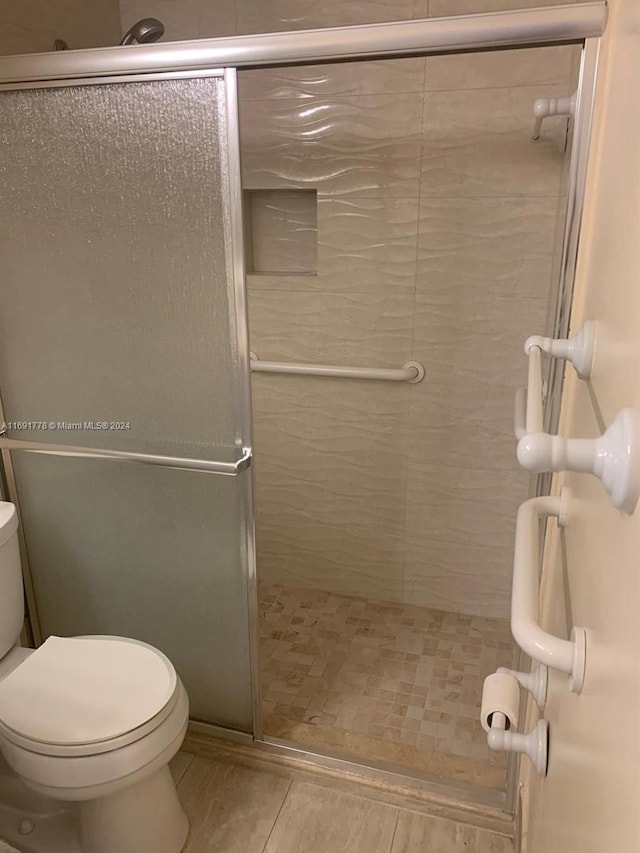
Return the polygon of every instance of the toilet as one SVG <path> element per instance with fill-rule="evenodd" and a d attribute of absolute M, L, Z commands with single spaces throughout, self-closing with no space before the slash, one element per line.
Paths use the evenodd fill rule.
<path fill-rule="evenodd" d="M 18 519 L 14 504 L 0 501 L 0 752 L 17 777 L 32 790 L 61 802 L 76 804 L 78 817 L 78 842 L 81 853 L 180 853 L 188 833 L 188 821 L 178 799 L 168 765 L 182 744 L 188 721 L 188 696 L 170 661 L 156 648 L 135 640 L 113 636 L 50 637 L 36 651 L 17 646 L 24 619 L 23 591 L 18 540 Z"/>

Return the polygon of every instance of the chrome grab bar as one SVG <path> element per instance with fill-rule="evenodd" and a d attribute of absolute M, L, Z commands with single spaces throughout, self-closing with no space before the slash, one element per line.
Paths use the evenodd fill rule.
<path fill-rule="evenodd" d="M 298 375 L 305 375 L 403 382 L 414 384 L 421 382 L 425 374 L 423 365 L 415 361 L 409 361 L 401 368 L 369 368 L 350 366 L 338 366 L 330 365 L 263 361 L 252 351 L 250 362 L 251 372 L 259 372 Z"/>
<path fill-rule="evenodd" d="M 226 462 L 184 457 L 180 457 L 74 446 L 59 445 L 0 437 L 0 450 L 12 450 L 75 458 L 84 458 L 120 462 L 136 463 L 175 469 L 198 471 L 229 476 L 236 476 L 251 466 L 252 450 L 244 448 L 240 459 L 234 462 Z"/>

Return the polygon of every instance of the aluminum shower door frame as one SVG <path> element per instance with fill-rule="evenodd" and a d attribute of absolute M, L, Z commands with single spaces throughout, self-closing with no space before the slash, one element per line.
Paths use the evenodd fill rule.
<path fill-rule="evenodd" d="M 353 26 L 327 28 L 133 46 L 120 46 L 95 49 L 0 57 L 0 85 L 16 88 L 25 83 L 72 80 L 119 75 L 206 70 L 213 68 L 233 68 L 283 65 L 461 52 L 584 42 L 588 38 L 601 37 L 606 21 L 606 3 L 588 2 L 562 6 Z"/>
<path fill-rule="evenodd" d="M 239 380 L 236 396 L 238 415 L 236 446 L 227 454 L 237 457 L 231 461 L 190 458 L 78 446 L 43 443 L 38 441 L 7 438 L 4 430 L 0 429 L 0 493 L 14 504 L 21 519 L 20 501 L 11 453 L 31 453 L 89 460 L 93 459 L 112 462 L 190 471 L 199 475 L 237 477 L 239 500 L 243 509 L 242 526 L 243 548 L 246 553 L 244 576 L 247 592 L 247 632 L 249 639 L 253 737 L 262 738 L 260 678 L 258 651 L 258 611 L 252 465 L 252 429 L 248 316 L 245 281 L 237 74 L 234 68 L 210 68 L 197 71 L 177 71 L 169 74 L 155 73 L 58 81 L 51 80 L 32 83 L 1 85 L 0 91 L 63 87 L 114 83 L 159 82 L 169 79 L 219 78 L 223 81 L 225 96 L 226 159 L 228 191 L 230 254 L 228 266 L 231 272 L 228 288 L 231 295 L 234 323 L 230 326 L 236 342 Z M 18 532 L 23 573 L 28 622 L 27 639 L 37 646 L 44 640 L 39 620 L 35 590 L 24 531 L 21 523 Z M 0 392 L 0 423 L 7 422 Z"/>
<path fill-rule="evenodd" d="M 309 64 L 510 49 L 575 43 L 583 46 L 570 172 L 570 182 L 560 284 L 555 322 L 555 336 L 565 337 L 569 321 L 584 196 L 599 46 L 606 22 L 606 4 L 601 1 L 560 6 L 422 20 L 134 46 L 102 48 L 0 58 L 0 90 L 29 89 L 217 75 L 224 69 L 228 91 L 229 160 L 232 201 L 232 259 L 236 304 L 237 332 L 243 378 L 243 435 L 250 451 L 251 417 L 248 332 L 247 327 L 236 69 Z M 453 798 L 471 808 L 483 807 L 513 815 L 517 806 L 518 761 L 510 757 L 506 793 L 373 762 L 364 764 L 327 751 L 316 751 L 264 735 L 261 714 L 258 635 L 257 581 L 251 472 L 246 472 L 244 494 L 247 552 L 246 578 L 248 587 L 254 726 L 253 737 L 206 724 L 193 724 L 192 730 L 212 734 L 247 745 L 267 754 L 311 761 L 326 768 L 367 777 L 374 782 L 392 785 L 404 784 L 439 802 Z M 562 381 L 557 376 L 550 395 L 549 418 L 558 417 Z M 2 451 L 9 487 L 13 482 L 9 450 Z M 31 578 L 25 582 L 31 600 Z"/>

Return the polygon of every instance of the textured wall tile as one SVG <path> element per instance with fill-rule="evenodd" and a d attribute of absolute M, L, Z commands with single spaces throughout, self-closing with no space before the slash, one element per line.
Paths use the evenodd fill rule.
<path fill-rule="evenodd" d="M 163 41 L 175 41 L 191 39 L 220 37 L 236 34 L 236 15 L 235 0 L 178 0 L 120 0 L 123 32 L 140 18 L 152 16 L 162 20 L 166 29 Z"/>
<path fill-rule="evenodd" d="M 349 4 L 341 0 L 271 0 L 267 3 L 253 0 L 237 0 L 238 8 L 238 24 L 239 32 L 248 33 L 304 29 L 411 19 L 413 14 L 413 0 L 350 0 Z"/>
<path fill-rule="evenodd" d="M 319 193 L 335 195 L 354 193 L 364 196 L 387 195 L 417 197 L 422 106 L 420 93 L 408 94 L 301 100 L 250 101 L 241 105 L 241 128 L 243 171 L 243 183 L 246 188 L 269 188 L 295 186 L 317 188 Z"/>
<path fill-rule="evenodd" d="M 405 292 L 394 295 L 381 293 L 368 294 L 301 292 L 255 291 L 250 293 L 249 304 L 251 347 L 264 360 L 300 361 L 367 366 L 401 367 L 410 357 L 413 328 L 413 293 Z M 304 377 L 298 381 L 304 383 Z"/>
<path fill-rule="evenodd" d="M 380 289 L 385 293 L 414 287 L 416 270 L 416 246 L 418 222 L 418 204 L 416 199 L 323 199 L 320 203 L 321 230 L 319 252 L 319 262 L 324 283 L 334 282 L 333 286 L 342 284 L 360 290 Z"/>
<path fill-rule="evenodd" d="M 541 198 L 480 198 L 476 199 L 454 198 L 422 198 L 420 205 L 418 267 L 417 290 L 421 292 L 449 294 L 451 311 L 461 310 L 464 319 L 465 293 L 486 300 L 489 295 L 498 296 L 548 297 L 550 286 L 548 260 L 553 250 L 554 232 L 557 213 L 557 199 L 553 197 Z"/>
<path fill-rule="evenodd" d="M 290 273 L 282 274 L 273 273 L 267 274 L 252 272 L 248 272 L 246 276 L 247 288 L 248 292 L 260 290 L 291 291 L 311 291 L 319 289 L 317 283 L 319 277 L 317 273 L 315 275 L 303 274 L 298 275 Z"/>
<path fill-rule="evenodd" d="M 411 430 L 413 449 L 408 485 L 405 599 L 448 609 L 499 617 L 508 616 L 514 520 L 518 505 L 527 497 L 529 477 L 517 467 L 512 429 L 514 391 L 526 381 L 526 361 L 521 349 L 526 336 L 545 327 L 557 202 L 556 198 L 468 199 L 422 199 L 414 340 L 414 356 L 426 365 L 425 385 L 433 391 L 427 398 L 420 385 L 412 389 Z"/>
<path fill-rule="evenodd" d="M 200 0 L 198 12 L 198 38 L 213 38 L 240 33 L 237 24 L 236 0 Z"/>
<path fill-rule="evenodd" d="M 526 379 L 526 359 L 520 355 L 525 336 L 544 325 L 547 302 L 546 294 L 539 297 L 505 297 L 483 292 L 482 283 L 475 281 L 476 287 L 456 287 L 448 295 L 442 287 L 434 294 L 424 291 L 417 294 L 414 355 L 425 363 L 425 384 L 432 392 L 427 397 L 420 384 L 412 389 L 411 419 L 412 463 L 409 470 L 407 524 L 406 598 L 446 609 L 499 617 L 508 615 L 513 527 L 518 504 L 527 497 L 529 477 L 517 467 L 512 429 L 514 392 Z M 550 258 L 540 284 L 547 290 Z"/>
<path fill-rule="evenodd" d="M 314 290 L 357 293 L 413 291 L 415 283 L 418 216 L 418 199 L 374 198 L 341 198 L 327 197 L 318 199 L 318 250 L 317 275 L 310 277 L 250 276 L 249 289 L 273 289 L 310 291 Z"/>
<path fill-rule="evenodd" d="M 198 22 L 201 3 L 197 0 L 143 0 L 121 0 L 121 9 L 122 31 L 124 32 L 138 20 L 145 17 L 153 16 L 162 21 L 165 27 L 165 33 L 161 41 L 176 41 L 188 39 L 195 39 L 199 37 Z"/>
<path fill-rule="evenodd" d="M 413 357 L 425 365 L 425 383 L 442 389 L 443 398 L 453 407 L 461 396 L 464 401 L 468 392 L 468 383 L 478 383 L 486 390 L 492 388 L 514 390 L 525 382 L 526 364 L 523 360 L 523 344 L 526 338 L 537 330 L 544 331 L 548 304 L 546 298 L 516 299 L 491 297 L 486 300 L 467 298 L 461 306 L 458 319 L 451 318 L 451 300 L 435 296 L 419 297 Z M 512 397 L 503 412 L 512 411 Z M 545 268 L 548 275 L 551 264 L 547 261 Z"/>
<path fill-rule="evenodd" d="M 532 143 L 530 139 L 532 127 L 532 106 L 536 98 L 547 95 L 558 96 L 566 94 L 566 86 L 556 87 L 542 86 L 465 91 L 427 92 L 425 96 L 425 120 L 421 191 L 423 196 L 488 196 L 499 197 L 519 195 L 538 196 L 557 195 L 563 157 L 554 144 Z M 566 119 L 549 119 L 544 133 L 551 135 L 561 122 L 566 128 Z"/>
<path fill-rule="evenodd" d="M 460 547 L 462 560 L 452 550 L 453 540 L 441 551 L 438 541 L 434 541 L 431 559 L 426 559 L 422 550 L 424 543 L 418 543 L 418 551 L 415 560 L 412 541 L 407 542 L 405 577 L 405 602 L 434 608 L 446 611 L 506 619 L 509 615 L 512 568 L 504 554 L 510 542 L 506 539 L 478 550 L 474 545 L 469 546 L 462 530 Z M 479 550 L 486 563 L 492 563 L 494 568 L 490 575 L 476 571 L 473 555 Z"/>
<path fill-rule="evenodd" d="M 396 490 L 404 481 L 408 422 L 409 386 L 325 378 L 258 375 L 253 375 L 254 407 L 261 420 L 256 433 L 256 448 L 264 457 L 260 464 L 263 469 L 281 470 L 292 483 L 301 482 L 322 490 L 352 508 L 358 506 L 361 514 L 370 515 L 404 512 L 404 507 L 397 504 Z M 322 517 L 342 515 L 342 508 L 327 504 L 322 509 Z M 368 505 L 371 493 L 377 493 L 378 500 Z M 355 488 L 355 474 L 364 491 Z M 266 453 L 266 443 L 274 450 L 273 455 Z"/>
<path fill-rule="evenodd" d="M 414 0 L 413 13 L 413 19 L 425 19 L 429 17 L 429 4 L 430 0 Z"/>
<path fill-rule="evenodd" d="M 426 58 L 402 58 L 391 60 L 343 63 L 241 71 L 239 75 L 240 100 L 269 100 L 275 98 L 306 98 L 334 96 L 355 96 L 377 94 L 423 92 Z"/>
<path fill-rule="evenodd" d="M 13 0 L 0 4 L 0 54 L 6 55 L 47 51 L 52 51 L 54 39 L 64 39 L 71 48 L 84 48 L 110 45 L 118 42 L 120 35 L 119 9 L 117 0 L 99 0 L 89 3 L 76 0 Z"/>
<path fill-rule="evenodd" d="M 417 400 L 418 392 L 413 395 L 411 419 L 412 451 L 412 467 L 415 472 L 426 468 L 430 492 L 453 499 L 463 486 L 459 496 L 463 500 L 465 484 L 459 478 L 467 471 L 470 478 L 474 472 L 482 473 L 483 485 L 490 493 L 503 491 L 496 486 L 511 482 L 519 496 L 521 483 L 528 483 L 528 476 L 518 468 L 515 456 L 515 440 L 513 436 L 513 406 L 514 388 L 505 383 L 494 388 L 482 387 L 475 375 L 455 377 L 455 388 L 449 393 L 445 391 L 433 396 L 432 400 Z M 526 379 L 526 363 L 523 357 L 519 377 L 514 370 L 515 378 Z M 433 480 L 433 468 L 441 466 L 442 476 L 440 480 Z M 478 524 L 482 527 L 482 505 L 476 507 Z"/>
<path fill-rule="evenodd" d="M 287 377 L 253 374 L 253 388 L 255 419 L 257 537 L 262 574 L 271 580 L 355 593 L 366 587 L 372 595 L 399 601 L 402 591 L 409 388 L 380 383 L 301 377 Z"/>
<path fill-rule="evenodd" d="M 0 54 L 5 55 L 19 54 L 33 52 L 43 52 L 52 50 L 54 39 L 61 38 L 66 28 L 62 24 L 54 29 L 47 26 L 33 26 L 32 24 L 8 22 L 0 25 Z"/>
<path fill-rule="evenodd" d="M 402 570 L 404 557 L 404 545 L 402 537 L 397 537 L 393 528 L 384 524 L 373 526 L 334 520 L 329 525 L 317 520 L 300 519 L 298 513 L 287 514 L 286 508 L 276 519 L 270 519 L 264 511 L 258 510 L 256 532 L 260 577 L 270 582 L 331 591 L 346 595 L 369 595 L 380 600 L 403 602 Z"/>
<path fill-rule="evenodd" d="M 418 296 L 415 354 L 423 360 L 426 374 L 424 382 L 414 387 L 412 397 L 412 432 L 416 440 L 416 458 L 428 458 L 436 446 L 433 430 L 439 430 L 442 441 L 450 441 L 453 455 L 458 459 L 461 447 L 469 450 L 466 461 L 470 468 L 482 467 L 481 446 L 491 447 L 495 440 L 500 444 L 503 462 L 493 459 L 490 468 L 516 470 L 512 441 L 513 399 L 515 390 L 526 381 L 526 361 L 523 351 L 523 342 L 530 332 L 544 324 L 547 299 L 494 299 L 483 304 L 477 299 L 461 307 L 462 323 L 450 317 L 450 310 L 428 296 Z M 437 456 L 446 461 L 446 447 L 437 444 Z M 423 385 L 431 389 L 432 400 L 423 392 Z"/>
<path fill-rule="evenodd" d="M 412 466 L 409 478 L 404 586 L 405 601 L 451 611 L 508 619 L 510 605 L 515 513 L 519 504 L 528 497 L 529 478 L 522 471 L 502 472 L 487 468 L 483 470 L 470 467 L 465 448 L 461 448 L 457 467 L 435 459 L 431 465 Z M 491 450 L 485 453 L 486 465 L 491 464 Z M 447 451 L 449 463 L 454 460 L 450 444 Z"/>
<path fill-rule="evenodd" d="M 560 84 L 569 86 L 569 78 L 574 48 L 569 46 L 551 47 L 464 54 L 445 56 L 436 56 L 427 58 L 426 90 L 477 89 L 481 88 L 526 86 Z M 567 95 L 572 92 L 567 88 Z"/>
<path fill-rule="evenodd" d="M 440 362 L 433 365 L 429 362 L 432 393 L 432 399 L 417 386 L 413 389 L 412 400 L 411 428 L 416 462 L 442 459 L 446 468 L 448 446 L 456 463 L 463 453 L 467 467 L 485 470 L 489 467 L 497 472 L 517 472 L 513 431 L 513 408 L 515 391 L 526 379 L 527 364 L 523 354 L 514 353 L 512 359 L 502 359 L 510 364 L 499 373 L 493 386 L 486 381 L 491 367 L 475 369 L 469 366 L 452 365 L 450 387 L 440 387 L 433 393 Z M 476 355 L 483 355 L 482 350 L 489 346 L 487 341 L 484 348 L 480 342 L 476 346 Z M 484 464 L 486 454 L 490 454 L 490 465 Z M 442 365 L 446 364 L 446 354 L 442 359 Z"/>

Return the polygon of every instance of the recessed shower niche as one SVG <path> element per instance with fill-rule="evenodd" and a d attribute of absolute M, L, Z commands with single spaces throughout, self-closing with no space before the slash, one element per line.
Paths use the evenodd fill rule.
<path fill-rule="evenodd" d="M 251 274 L 270 275 L 317 275 L 317 191 L 304 189 L 257 189 L 245 191 L 245 238 L 247 271 Z"/>

